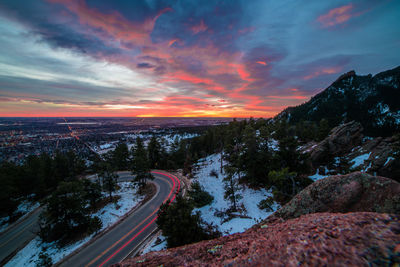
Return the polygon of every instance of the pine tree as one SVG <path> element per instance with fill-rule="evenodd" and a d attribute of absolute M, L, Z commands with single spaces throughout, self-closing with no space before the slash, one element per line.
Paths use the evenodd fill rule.
<path fill-rule="evenodd" d="M 183 245 L 201 241 L 202 240 L 211 239 L 220 236 L 220 233 L 212 225 L 208 225 L 204 222 L 202 222 L 199 213 L 193 213 L 193 205 L 189 200 L 185 199 L 178 194 L 174 203 L 169 202 L 162 204 L 158 213 L 158 217 L 156 222 L 158 226 L 162 231 L 167 241 L 167 245 L 169 248 Z M 207 225 L 206 227 L 202 227 L 202 225 Z"/>
<path fill-rule="evenodd" d="M 238 181 L 236 177 L 235 179 L 235 174 L 237 173 L 237 169 L 235 167 L 225 166 L 225 169 L 226 175 L 224 179 L 224 190 L 225 188 L 224 198 L 229 200 L 231 203 L 231 210 L 235 212 L 236 211 L 238 210 L 238 202 L 241 198 L 241 196 L 238 191 L 239 191 Z"/>
<path fill-rule="evenodd" d="M 328 121 L 325 119 L 321 119 L 319 123 L 318 136 L 318 140 L 322 140 L 328 136 L 330 129 Z"/>
<path fill-rule="evenodd" d="M 74 181 L 70 182 L 61 182 L 57 189 L 52 193 L 50 197 L 45 199 L 44 202 L 45 209 L 41 216 L 40 225 L 41 229 L 39 233 L 40 237 L 45 241 L 53 241 L 58 240 L 60 244 L 64 244 L 78 235 L 85 233 L 90 233 L 97 230 L 101 227 L 101 222 L 97 217 L 93 218 L 90 217 L 90 206 L 87 198 L 85 198 L 86 193 L 81 181 Z"/>
<path fill-rule="evenodd" d="M 143 145 L 143 143 L 140 137 L 137 137 L 136 142 L 131 168 L 131 173 L 135 176 L 134 181 L 141 188 L 142 188 L 146 185 L 147 179 L 153 179 L 153 177 L 151 173 L 150 164 L 147 156 L 147 152 Z"/>
<path fill-rule="evenodd" d="M 112 191 L 113 193 L 116 189 L 117 181 L 118 176 L 111 164 L 107 162 L 103 162 L 101 168 L 100 172 L 98 174 L 99 177 L 102 181 L 103 188 L 105 188 L 109 193 L 109 197 L 111 201 L 112 199 Z"/>
<path fill-rule="evenodd" d="M 102 195 L 101 192 L 101 186 L 97 182 L 93 182 L 88 179 L 83 179 L 82 182 L 85 194 L 85 199 L 87 199 L 90 205 L 91 210 L 95 210 L 96 206 L 96 203 L 100 200 Z"/>
<path fill-rule="evenodd" d="M 273 191 L 274 197 L 276 201 L 283 205 L 299 192 L 300 188 L 298 186 L 296 182 L 296 178 L 297 174 L 294 172 L 289 172 L 289 168 L 284 168 L 279 171 L 270 171 L 268 176 L 270 180 L 273 185 L 274 190 Z"/>
<path fill-rule="evenodd" d="M 128 146 L 124 143 L 119 143 L 113 152 L 112 155 L 112 161 L 117 170 L 127 170 L 128 168 L 129 155 L 129 151 Z"/>
<path fill-rule="evenodd" d="M 190 154 L 191 153 L 187 153 L 185 161 L 183 167 L 183 175 L 191 175 L 192 171 L 192 160 Z"/>
<path fill-rule="evenodd" d="M 150 140 L 149 144 L 148 145 L 148 150 L 149 162 L 150 168 L 154 169 L 159 167 L 161 163 L 162 156 L 161 151 L 161 146 L 156 137 L 153 135 Z"/>

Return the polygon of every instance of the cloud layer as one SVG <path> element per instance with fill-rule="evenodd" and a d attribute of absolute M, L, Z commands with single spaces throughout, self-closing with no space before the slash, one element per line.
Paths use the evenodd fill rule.
<path fill-rule="evenodd" d="M 367 74 L 394 67 L 399 64 L 400 30 L 399 26 L 400 4 L 396 1 L 339 1 L 335 3 L 323 1 L 312 1 L 307 4 L 291 1 L 156 1 L 43 0 L 33 1 L 8 0 L 0 2 L 0 49 L 5 52 L 0 54 L 0 116 L 203 116 L 270 117 L 287 106 L 300 104 L 329 84 L 339 75 L 351 69 Z"/>

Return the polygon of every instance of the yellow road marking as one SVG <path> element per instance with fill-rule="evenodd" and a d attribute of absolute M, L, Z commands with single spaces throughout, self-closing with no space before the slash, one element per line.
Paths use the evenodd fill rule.
<path fill-rule="evenodd" d="M 92 261 L 85 265 L 85 267 L 87 267 L 91 265 L 107 253 L 113 248 L 117 245 L 129 235 L 139 227 L 148 219 L 156 213 L 159 209 L 158 207 L 156 210 L 155 210 L 146 218 L 139 224 L 134 228 L 122 237 L 111 246 L 100 254 L 94 259 Z M 169 180 L 165 179 L 170 185 Z"/>

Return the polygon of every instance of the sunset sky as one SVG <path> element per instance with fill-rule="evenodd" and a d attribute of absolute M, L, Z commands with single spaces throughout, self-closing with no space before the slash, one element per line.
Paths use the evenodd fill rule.
<path fill-rule="evenodd" d="M 328 86 L 341 74 L 353 69 L 359 74 L 377 73 L 400 65 L 400 0 L 327 1 L 246 0 L 208 1 L 148 1 L 52 0 L 1 0 L 0 8 L 0 116 L 174 116 L 271 117 L 286 107 L 302 103 Z"/>

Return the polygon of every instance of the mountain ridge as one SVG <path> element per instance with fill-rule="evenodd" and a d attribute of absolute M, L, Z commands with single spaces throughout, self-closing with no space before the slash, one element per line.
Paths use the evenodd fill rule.
<path fill-rule="evenodd" d="M 330 126 L 333 127 L 345 122 L 354 120 L 360 122 L 363 126 L 367 135 L 374 136 L 389 136 L 400 130 L 400 94 L 400 66 L 395 68 L 381 72 L 375 75 L 357 75 L 355 71 L 350 71 L 342 75 L 323 91 L 312 97 L 309 101 L 297 106 L 287 108 L 277 115 L 273 120 L 281 120 L 285 119 L 288 123 L 294 124 L 303 121 L 311 121 L 318 122 L 322 119 L 328 120 Z"/>

